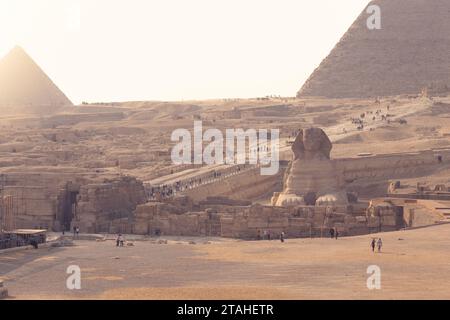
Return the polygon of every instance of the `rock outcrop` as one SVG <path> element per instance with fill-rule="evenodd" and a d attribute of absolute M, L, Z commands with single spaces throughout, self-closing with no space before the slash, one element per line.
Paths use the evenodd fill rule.
<path fill-rule="evenodd" d="M 130 229 L 121 230 L 122 226 L 129 226 L 130 219 L 132 219 L 133 213 L 137 206 L 146 202 L 146 198 L 145 189 L 142 182 L 133 177 L 124 176 L 124 177 L 99 184 L 89 184 L 81 186 L 76 211 L 76 215 L 72 222 L 72 227 L 79 227 L 82 233 L 113 232 L 131 233 Z"/>

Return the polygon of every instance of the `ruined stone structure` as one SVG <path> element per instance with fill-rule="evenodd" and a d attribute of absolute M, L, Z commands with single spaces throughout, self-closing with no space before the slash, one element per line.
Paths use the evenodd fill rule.
<path fill-rule="evenodd" d="M 260 167 L 253 167 L 237 174 L 210 184 L 206 184 L 194 189 L 185 191 L 184 194 L 187 195 L 196 201 L 202 201 L 211 196 L 223 196 L 238 200 L 252 200 L 266 196 L 267 197 L 277 188 L 281 185 L 283 170 L 281 170 L 275 175 L 269 175 L 265 176 L 260 174 L 261 170 Z"/>
<path fill-rule="evenodd" d="M 184 220 L 201 221 L 196 218 L 206 214 L 205 210 L 213 207 L 226 208 L 216 210 L 217 214 L 213 212 L 213 218 L 205 220 L 213 224 L 210 230 L 227 230 L 230 216 L 224 214 L 232 212 L 232 221 L 242 213 L 249 204 L 241 201 L 266 196 L 275 189 L 282 190 L 282 171 L 277 176 L 261 176 L 259 167 L 187 191 L 190 201 L 186 200 L 165 204 L 170 210 L 162 211 L 170 217 L 165 220 L 156 219 L 160 225 L 152 225 L 149 213 L 156 208 L 154 203 L 146 204 L 145 191 L 141 182 L 132 178 L 122 178 L 104 173 L 92 174 L 87 170 L 59 170 L 57 166 L 49 169 L 41 169 L 39 173 L 15 171 L 1 175 L 2 195 L 10 205 L 8 210 L 14 214 L 14 228 L 42 228 L 55 231 L 68 230 L 74 226 L 78 226 L 81 232 L 134 232 L 143 234 L 152 233 L 157 229 L 166 230 L 166 234 L 179 234 L 179 225 L 190 230 L 188 234 L 195 234 L 193 230 L 198 230 L 195 224 L 176 222 Z M 319 147 L 313 154 L 309 151 L 297 151 L 297 162 L 306 161 L 306 171 L 299 165 L 300 176 L 289 180 L 290 190 L 300 190 L 298 197 L 303 197 L 304 202 L 298 203 L 292 207 L 305 207 L 309 204 L 316 204 L 318 209 L 329 207 L 344 207 L 349 204 L 340 205 L 336 203 L 315 201 L 323 188 L 327 193 L 329 185 L 339 189 L 344 181 L 342 190 L 361 192 L 365 185 L 380 184 L 383 188 L 380 197 L 385 195 L 390 179 L 415 176 L 449 163 L 450 159 L 450 150 L 427 150 L 422 152 L 380 155 L 358 158 L 329 159 L 329 147 Z M 318 145 L 309 145 L 309 135 L 300 139 L 307 150 L 313 150 Z M 316 196 L 303 192 L 311 187 L 319 186 Z M 217 201 L 217 196 L 226 197 L 230 199 Z M 289 212 L 290 208 L 279 207 L 283 212 Z M 309 180 L 309 184 L 304 188 L 301 182 Z M 180 217 L 190 211 L 189 217 Z M 284 186 L 288 185 L 288 179 L 284 179 Z M 307 179 L 298 178 L 303 174 Z M 325 138 L 324 146 L 328 145 Z M 198 203 L 195 207 L 192 202 Z"/>
<path fill-rule="evenodd" d="M 68 230 L 73 214 L 71 205 L 76 202 L 76 198 L 79 186 L 93 180 L 81 173 L 59 172 L 47 172 L 43 171 L 38 173 L 30 172 L 12 172 L 0 175 L 1 191 L 1 197 L 4 199 L 2 207 L 2 213 L 9 211 L 8 217 L 13 217 L 10 224 L 15 228 L 26 229 L 41 228 L 55 231 Z M 74 183 L 67 183 L 70 181 Z"/>
<path fill-rule="evenodd" d="M 89 184 L 81 186 L 76 206 L 75 215 L 71 223 L 72 227 L 79 227 L 80 231 L 89 233 L 108 232 L 132 233 L 131 226 L 128 222 L 137 205 L 145 203 L 147 199 L 143 183 L 132 177 L 122 177 L 124 178 L 113 180 L 108 180 L 103 183 Z"/>
<path fill-rule="evenodd" d="M 391 206 L 384 208 L 381 215 L 368 215 L 366 211 L 367 203 L 330 207 L 298 206 L 289 208 L 257 205 L 241 206 L 211 205 L 207 208 L 201 207 L 182 209 L 166 203 L 153 202 L 138 206 L 134 214 L 133 227 L 134 233 L 146 235 L 216 236 L 246 239 L 256 239 L 263 234 L 264 230 L 270 231 L 273 237 L 278 237 L 283 231 L 290 237 L 326 237 L 331 228 L 337 229 L 342 236 L 362 234 L 383 231 L 393 231 L 405 226 L 403 219 L 401 207 Z"/>
<path fill-rule="evenodd" d="M 424 88 L 428 87 L 428 92 L 436 94 L 449 91 L 450 85 L 449 73 L 450 59 L 448 53 L 450 49 L 450 20 L 448 16 L 450 5 L 449 0 L 374 0 L 369 5 L 378 5 L 381 10 L 381 29 L 370 30 L 367 26 L 367 21 L 373 12 L 369 14 L 364 10 L 331 52 L 305 83 L 298 93 L 298 97 L 315 96 L 335 98 L 369 97 L 386 96 L 404 94 L 419 94 Z"/>
<path fill-rule="evenodd" d="M 11 195 L 3 196 L 0 200 L 0 231 L 10 231 L 16 229 L 16 221 L 14 213 L 13 198 Z"/>
<path fill-rule="evenodd" d="M 346 193 L 343 189 L 344 185 L 344 179 L 341 171 L 337 170 L 336 163 L 330 159 L 330 154 L 332 145 L 326 134 L 319 128 L 308 128 L 300 131 L 293 144 L 292 149 L 294 156 L 285 174 L 285 180 L 283 192 L 275 194 L 272 200 L 273 204 L 279 206 L 314 205 L 344 205 L 348 202 Z"/>

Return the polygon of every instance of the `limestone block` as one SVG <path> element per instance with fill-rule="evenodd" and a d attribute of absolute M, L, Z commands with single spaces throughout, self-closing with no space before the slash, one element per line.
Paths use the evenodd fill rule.
<path fill-rule="evenodd" d="M 370 233 L 370 229 L 368 227 L 364 226 L 358 226 L 354 227 L 348 228 L 347 233 L 349 235 L 362 235 Z"/>
<path fill-rule="evenodd" d="M 252 215 L 256 214 L 257 215 L 261 214 L 263 211 L 263 206 L 262 206 L 258 204 L 251 206 L 250 209 L 249 213 Z"/>
<path fill-rule="evenodd" d="M 368 217 L 367 220 L 367 226 L 373 228 L 371 227 L 376 227 L 380 226 L 380 218 L 378 217 Z"/>
<path fill-rule="evenodd" d="M 316 224 L 321 225 L 325 220 L 325 215 L 315 215 L 312 220 L 313 220 L 314 224 Z"/>
<path fill-rule="evenodd" d="M 314 207 L 314 216 L 321 215 L 322 215 L 326 214 L 327 210 L 327 207 L 325 206 L 321 207 L 318 206 Z"/>
<path fill-rule="evenodd" d="M 343 233 L 341 232 L 346 232 L 348 230 L 347 226 L 343 223 L 337 223 L 333 226 L 337 229 L 338 232 Z"/>
<path fill-rule="evenodd" d="M 379 212 L 380 212 L 380 216 L 395 216 L 396 212 L 395 214 L 394 208 L 381 208 Z"/>
<path fill-rule="evenodd" d="M 346 215 L 344 218 L 344 222 L 345 224 L 349 224 L 356 223 L 357 221 L 356 217 L 350 215 Z"/>
<path fill-rule="evenodd" d="M 266 219 L 256 219 L 252 218 L 248 220 L 247 224 L 249 228 L 267 228 L 268 226 L 268 220 Z"/>
<path fill-rule="evenodd" d="M 273 228 L 285 228 L 289 226 L 289 219 L 287 218 L 280 218 L 276 219 L 270 219 L 268 225 L 268 227 L 272 229 Z"/>
<path fill-rule="evenodd" d="M 141 235 L 145 235 L 148 233 L 151 228 L 150 224 L 146 221 L 136 221 L 133 225 L 133 233 Z"/>
<path fill-rule="evenodd" d="M 263 207 L 262 212 L 263 216 L 269 216 L 273 214 L 274 214 L 274 208 L 270 207 Z"/>
<path fill-rule="evenodd" d="M 393 216 L 383 216 L 381 219 L 383 227 L 384 226 L 396 226 L 396 218 Z"/>
<path fill-rule="evenodd" d="M 367 217 L 365 216 L 355 216 L 356 221 L 359 223 L 366 223 L 367 221 Z"/>
<path fill-rule="evenodd" d="M 290 218 L 289 221 L 289 226 L 292 227 L 302 227 L 306 225 L 306 223 L 307 223 L 305 218 Z"/>

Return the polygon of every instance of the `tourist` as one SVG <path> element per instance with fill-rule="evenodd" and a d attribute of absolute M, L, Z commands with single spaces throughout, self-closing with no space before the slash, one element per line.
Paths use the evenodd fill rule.
<path fill-rule="evenodd" d="M 267 235 L 267 230 L 264 230 L 263 233 L 263 239 L 266 239 Z"/>
<path fill-rule="evenodd" d="M 76 227 L 76 236 L 78 239 L 79 235 L 79 231 L 80 233 L 79 227 Z"/>
<path fill-rule="evenodd" d="M 334 232 L 335 234 L 334 228 L 330 228 L 329 234 L 330 232 L 330 238 L 333 239 L 334 237 Z"/>
<path fill-rule="evenodd" d="M 339 233 L 337 229 L 335 231 L 335 238 L 337 241 L 339 234 Z"/>
<path fill-rule="evenodd" d="M 283 230 L 280 235 L 280 240 L 283 244 L 285 240 L 285 234 Z"/>
<path fill-rule="evenodd" d="M 378 252 L 381 252 L 382 244 L 383 246 L 382 240 L 380 237 L 377 242 Z"/>
<path fill-rule="evenodd" d="M 371 243 L 372 251 L 374 252 L 376 244 L 376 242 L 375 238 L 373 238 Z"/>
<path fill-rule="evenodd" d="M 269 242 L 271 239 L 271 232 L 269 229 L 267 233 L 268 238 Z"/>
<path fill-rule="evenodd" d="M 76 234 L 76 226 L 73 226 L 73 235 L 75 238 Z"/>
<path fill-rule="evenodd" d="M 124 239 L 122 235 L 123 234 L 119 234 L 116 240 L 116 246 L 119 247 L 123 247 L 124 245 Z"/>
<path fill-rule="evenodd" d="M 257 234 L 257 240 L 261 240 L 261 231 L 262 230 L 258 229 Z"/>

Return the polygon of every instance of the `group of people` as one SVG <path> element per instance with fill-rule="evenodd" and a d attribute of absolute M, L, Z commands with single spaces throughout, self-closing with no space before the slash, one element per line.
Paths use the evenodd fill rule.
<path fill-rule="evenodd" d="M 332 239 L 336 239 L 337 241 L 339 234 L 339 233 L 337 229 L 338 228 L 331 228 L 329 232 L 330 234 L 330 238 Z"/>
<path fill-rule="evenodd" d="M 148 192 L 148 197 L 151 201 L 160 198 L 165 199 L 172 198 L 176 193 L 191 189 L 192 189 L 205 183 L 208 181 L 213 181 L 221 178 L 224 172 L 214 170 L 214 171 L 207 175 L 202 176 L 197 178 L 192 178 L 185 181 L 178 181 L 173 184 L 169 185 L 163 185 L 159 186 L 151 187 Z M 233 174 L 241 172 L 241 166 L 237 165 L 235 168 Z"/>
<path fill-rule="evenodd" d="M 373 252 L 375 252 L 375 249 L 377 246 L 378 252 L 382 252 L 381 251 L 383 244 L 382 240 L 381 238 L 375 239 L 377 238 L 373 238 L 371 242 L 372 253 Z"/>
<path fill-rule="evenodd" d="M 383 113 L 381 109 L 379 109 L 374 112 L 375 111 L 368 111 L 361 114 L 360 114 L 359 118 L 350 118 L 351 122 L 357 126 L 356 129 L 359 130 L 363 130 L 365 125 L 364 119 L 369 116 L 372 115 L 372 121 L 376 121 L 378 117 L 381 117 L 381 120 L 384 121 L 390 122 L 389 118 L 388 120 L 389 115 L 387 114 L 381 114 Z M 386 108 L 387 111 L 391 110 L 389 104 Z M 346 132 L 345 127 L 343 130 L 345 134 Z"/>

